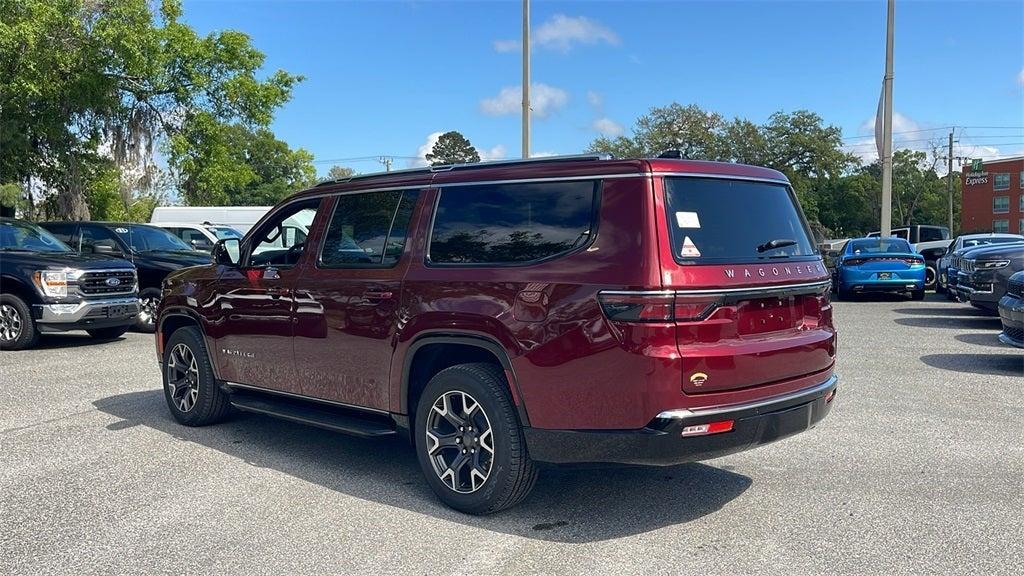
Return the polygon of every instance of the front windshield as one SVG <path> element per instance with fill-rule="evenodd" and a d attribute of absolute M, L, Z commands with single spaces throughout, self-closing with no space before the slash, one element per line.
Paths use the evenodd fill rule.
<path fill-rule="evenodd" d="M 235 238 L 242 239 L 242 234 L 233 228 L 225 226 L 211 226 L 206 229 L 213 232 L 218 239 L 224 239 Z"/>
<path fill-rule="evenodd" d="M 988 237 L 986 238 L 965 239 L 963 243 L 963 247 L 966 248 L 987 245 L 1022 241 L 1024 238 L 1006 237 Z"/>
<path fill-rule="evenodd" d="M 898 238 L 876 239 L 871 239 L 854 240 L 850 242 L 848 253 L 857 254 L 898 253 L 913 253 L 912 249 L 907 241 Z"/>
<path fill-rule="evenodd" d="M 133 225 L 119 225 L 112 227 L 122 240 L 129 244 L 132 249 L 139 252 L 156 251 L 193 251 L 193 248 L 186 244 L 180 239 L 166 230 L 154 227 Z"/>
<path fill-rule="evenodd" d="M 11 220 L 1 220 L 0 225 L 0 250 L 62 253 L 72 251 L 69 247 L 44 229 L 26 222 Z"/>

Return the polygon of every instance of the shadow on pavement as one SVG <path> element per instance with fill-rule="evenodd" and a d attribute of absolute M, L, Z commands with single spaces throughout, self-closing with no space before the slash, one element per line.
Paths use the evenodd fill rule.
<path fill-rule="evenodd" d="M 405 509 L 470 526 L 540 540 L 571 543 L 594 542 L 647 532 L 666 526 L 685 523 L 714 512 L 744 492 L 753 483 L 749 477 L 702 464 L 689 464 L 664 468 L 631 468 L 592 470 L 543 469 L 530 498 L 517 507 L 489 517 L 471 517 L 445 507 L 432 494 L 423 479 L 412 448 L 400 440 L 365 440 L 256 415 L 235 413 L 227 422 L 213 427 L 189 428 L 177 424 L 168 413 L 161 389 L 107 397 L 93 402 L 98 409 L 123 420 L 106 426 L 108 430 L 119 431 L 140 425 L 234 456 L 254 466 L 272 469 L 347 495 Z"/>
<path fill-rule="evenodd" d="M 904 326 L 928 328 L 977 329 L 991 329 L 997 332 L 1001 330 L 1001 323 L 999 318 L 987 316 L 967 317 L 953 316 L 955 317 L 922 317 L 900 318 L 895 319 L 894 322 Z"/>
<path fill-rule="evenodd" d="M 1003 349 L 1007 349 L 1006 345 L 999 341 L 997 332 L 983 332 L 979 333 L 962 334 L 954 336 L 954 339 L 960 342 L 968 344 L 993 347 Z"/>
<path fill-rule="evenodd" d="M 933 367 L 957 372 L 987 375 L 1000 375 L 1024 377 L 1024 356 L 1015 354 L 971 354 L 937 354 L 925 355 L 920 358 L 922 362 Z"/>
<path fill-rule="evenodd" d="M 894 312 L 908 315 L 921 316 L 945 316 L 968 317 L 987 317 L 991 315 L 979 309 L 969 306 L 963 306 L 961 307 L 932 307 L 910 308 L 896 308 Z"/>
<path fill-rule="evenodd" d="M 35 345 L 28 351 L 35 350 L 50 350 L 88 346 L 116 345 L 116 343 L 126 340 L 123 336 L 109 340 L 102 340 L 93 338 L 86 334 L 70 333 L 68 334 L 43 334 Z"/>

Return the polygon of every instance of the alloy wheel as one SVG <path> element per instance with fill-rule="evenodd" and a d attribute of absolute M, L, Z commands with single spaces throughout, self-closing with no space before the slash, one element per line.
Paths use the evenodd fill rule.
<path fill-rule="evenodd" d="M 472 493 L 484 485 L 490 476 L 494 460 L 494 446 L 492 430 L 489 419 L 482 406 L 470 394 L 453 389 L 444 393 L 434 401 L 426 421 L 426 445 L 427 455 L 436 474 L 447 487 L 458 493 Z"/>
<path fill-rule="evenodd" d="M 199 374 L 197 362 L 194 353 L 185 343 L 179 343 L 172 350 L 168 357 L 166 365 L 167 387 L 172 400 L 176 407 L 183 413 L 187 413 L 195 406 L 199 391 Z"/>
<path fill-rule="evenodd" d="M 19 337 L 22 331 L 23 325 L 21 316 L 15 308 L 7 303 L 0 305 L 0 339 L 6 342 L 13 342 Z"/>
<path fill-rule="evenodd" d="M 139 320 L 143 323 L 150 326 L 154 325 L 156 318 L 156 314 L 160 299 L 156 297 L 145 297 L 140 299 L 140 311 L 138 315 Z"/>

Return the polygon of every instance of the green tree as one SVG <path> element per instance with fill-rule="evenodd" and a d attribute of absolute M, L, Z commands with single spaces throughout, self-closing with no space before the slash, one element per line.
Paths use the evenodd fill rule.
<path fill-rule="evenodd" d="M 201 36 L 183 22 L 180 0 L 161 0 L 157 11 L 148 0 L 91 1 L 87 0 L 0 0 L 0 119 L 0 182 L 43 181 L 55 194 L 54 208 L 61 217 L 80 218 L 89 217 L 88 177 L 101 158 L 112 159 L 121 176 L 131 173 L 127 187 L 146 193 L 155 175 L 153 153 L 161 147 L 185 198 L 220 193 L 229 186 L 239 186 L 250 174 L 225 148 L 230 125 L 238 123 L 254 129 L 270 124 L 273 110 L 289 99 L 293 85 L 302 79 L 279 70 L 264 78 L 257 77 L 266 59 L 242 32 L 227 30 Z"/>
<path fill-rule="evenodd" d="M 293 150 L 284 142 L 275 138 L 272 132 L 263 128 L 252 130 L 241 124 L 223 125 L 213 123 L 210 127 L 217 135 L 197 139 L 205 145 L 200 148 L 192 148 L 182 157 L 187 164 L 187 170 L 194 182 L 195 188 L 182 188 L 182 198 L 190 205 L 273 205 L 291 193 L 315 183 L 316 175 L 312 154 L 303 149 Z"/>
<path fill-rule="evenodd" d="M 347 179 L 355 175 L 354 169 L 337 165 L 333 165 L 329 170 L 326 179 L 330 181 Z"/>
<path fill-rule="evenodd" d="M 457 131 L 449 131 L 440 136 L 430 152 L 424 158 L 433 165 L 438 165 L 481 162 L 480 155 L 467 138 Z"/>

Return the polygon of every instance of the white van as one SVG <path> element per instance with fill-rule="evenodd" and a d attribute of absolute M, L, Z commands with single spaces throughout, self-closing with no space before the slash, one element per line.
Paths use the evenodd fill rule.
<path fill-rule="evenodd" d="M 210 223 L 229 226 L 244 234 L 264 216 L 271 208 L 270 206 L 224 206 L 218 207 L 178 206 L 156 207 L 151 218 L 151 223 L 165 228 L 164 224 L 192 224 L 199 225 Z"/>

